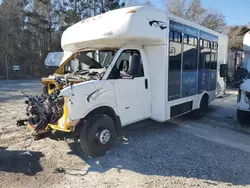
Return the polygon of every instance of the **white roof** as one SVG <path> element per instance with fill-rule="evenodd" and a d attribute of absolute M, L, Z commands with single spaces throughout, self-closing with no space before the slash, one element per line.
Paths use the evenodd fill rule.
<path fill-rule="evenodd" d="M 142 45 L 167 44 L 167 30 L 166 30 L 168 18 L 176 21 L 180 23 L 185 24 L 221 37 L 228 37 L 219 33 L 184 19 L 167 13 L 166 11 L 151 7 L 139 6 L 135 7 L 131 7 L 119 9 L 107 12 L 103 14 L 83 20 L 72 26 L 67 29 L 63 34 L 61 44 L 64 51 L 74 52 L 81 49 L 86 48 L 90 48 L 113 47 L 117 47 L 129 44 Z"/>
<path fill-rule="evenodd" d="M 89 18 L 78 23 L 68 28 L 63 34 L 61 43 L 64 50 L 70 51 L 74 51 L 78 50 L 82 48 L 101 47 L 101 45 L 106 47 L 108 46 L 112 47 L 135 43 L 138 44 L 155 44 L 163 42 L 164 39 L 166 39 L 166 30 L 158 29 L 149 25 L 149 22 L 154 19 L 159 20 L 166 23 L 166 12 L 155 8 L 138 6 L 136 7 L 131 7 L 114 10 L 94 17 Z"/>

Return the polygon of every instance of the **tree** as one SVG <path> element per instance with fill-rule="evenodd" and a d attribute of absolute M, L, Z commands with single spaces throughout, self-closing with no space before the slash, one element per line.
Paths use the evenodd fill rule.
<path fill-rule="evenodd" d="M 210 10 L 212 11 L 206 11 L 205 14 L 204 18 L 201 21 L 201 25 L 202 25 L 213 30 L 223 33 L 221 32 L 224 32 L 226 27 L 225 18 L 222 14 L 216 11 Z"/>
<path fill-rule="evenodd" d="M 150 0 L 146 0 L 142 3 L 140 3 L 136 0 L 128 0 L 125 2 L 125 6 L 127 7 L 136 6 L 147 6 L 154 7 L 154 6 Z"/>
<path fill-rule="evenodd" d="M 229 49 L 233 51 L 242 51 L 243 49 L 243 38 L 245 34 L 249 31 L 249 28 L 245 25 L 241 26 L 232 26 L 228 27 L 229 46 Z"/>
<path fill-rule="evenodd" d="M 225 29 L 226 24 L 225 19 L 225 18 L 222 14 L 215 10 L 208 10 L 203 7 L 201 3 L 201 0 L 189 0 L 191 1 L 185 0 L 168 0 L 167 4 L 167 8 L 168 12 L 194 22 L 211 29 L 219 32 L 223 32 Z"/>
<path fill-rule="evenodd" d="M 166 4 L 167 8 L 168 12 L 169 12 L 177 16 L 182 17 L 186 17 L 186 4 L 187 4 L 186 0 L 170 0 L 168 1 L 167 2 L 167 6 Z"/>
<path fill-rule="evenodd" d="M 88 0 L 84 1 L 78 0 L 56 0 L 57 4 L 57 8 L 55 11 L 59 21 L 58 24 L 60 25 L 60 29 L 63 30 L 77 22 L 88 17 L 94 16 L 99 14 L 104 13 L 110 10 L 113 10 L 119 8 L 124 7 L 124 3 L 120 3 L 120 0 Z"/>
<path fill-rule="evenodd" d="M 200 0 L 194 0 L 189 3 L 188 8 L 185 14 L 185 16 L 187 19 L 197 23 L 201 23 L 202 21 L 203 15 L 206 11 L 206 9 L 202 7 Z"/>
<path fill-rule="evenodd" d="M 20 65 L 23 74 L 30 75 L 34 75 L 38 73 L 43 73 L 44 63 L 45 58 L 50 51 L 61 51 L 61 36 L 63 31 L 68 27 L 85 18 L 96 15 L 125 6 L 124 3 L 120 3 L 120 0 L 84 0 L 86 1 L 78 0 L 7 0 L 1 1 L 0 5 L 0 76 L 7 74 L 2 70 L 5 70 L 6 61 L 9 66 L 9 71 L 11 71 L 10 67 L 16 64 Z M 14 71 L 10 73 L 13 75 Z"/>
<path fill-rule="evenodd" d="M 26 18 L 25 25 L 26 31 L 30 33 L 31 36 L 34 36 L 32 43 L 36 43 L 37 45 L 33 52 L 35 55 L 35 53 L 40 55 L 37 58 L 37 65 L 40 69 L 41 71 L 44 66 L 44 60 L 48 52 L 52 51 L 52 49 L 53 39 L 52 39 L 54 27 L 53 20 L 54 19 L 53 14 L 53 7 L 52 0 L 35 0 L 31 1 L 27 0 L 24 2 L 24 6 L 28 6 L 31 8 L 27 9 L 26 8 L 25 14 Z"/>
<path fill-rule="evenodd" d="M 1 48 L 0 55 L 0 66 L 1 70 L 9 70 L 4 74 L 6 74 L 6 76 L 10 69 L 9 69 L 12 61 L 13 62 L 17 60 L 21 53 L 22 49 L 23 42 L 22 38 L 23 28 L 23 16 L 22 5 L 20 1 L 14 0 L 5 0 L 0 6 L 0 50 Z"/>

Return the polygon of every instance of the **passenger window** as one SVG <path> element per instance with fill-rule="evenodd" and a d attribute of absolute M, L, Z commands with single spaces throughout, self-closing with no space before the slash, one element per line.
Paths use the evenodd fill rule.
<path fill-rule="evenodd" d="M 200 56 L 199 69 L 210 69 L 211 57 L 211 42 L 203 39 L 200 39 Z"/>
<path fill-rule="evenodd" d="M 169 33 L 169 39 L 170 41 L 174 41 L 174 33 L 175 32 L 171 31 Z"/>
<path fill-rule="evenodd" d="M 169 70 L 180 70 L 181 68 L 181 59 L 182 49 L 182 45 L 181 40 L 182 42 L 182 37 L 181 33 L 175 32 L 174 33 L 174 41 L 171 41 L 170 39 L 169 46 Z M 171 30 L 170 34 L 171 32 L 172 32 Z M 171 34 L 170 35 L 171 38 Z"/>
<path fill-rule="evenodd" d="M 109 79 L 120 79 L 128 77 L 130 77 L 129 73 L 129 69 L 130 59 L 132 55 L 139 55 L 140 57 L 140 52 L 137 50 L 124 50 L 120 55 L 109 76 Z M 141 59 L 140 67 L 138 73 L 139 74 L 133 77 L 144 77 L 143 64 Z"/>
<path fill-rule="evenodd" d="M 177 42 L 182 42 L 182 37 L 181 33 L 175 32 L 174 33 L 174 41 Z"/>
<path fill-rule="evenodd" d="M 196 70 L 197 68 L 197 38 L 189 35 L 184 35 L 184 40 L 183 57 L 183 70 Z"/>
<path fill-rule="evenodd" d="M 217 68 L 217 58 L 218 48 L 218 44 L 215 42 L 211 43 L 214 45 L 212 45 L 211 56 L 211 68 L 212 70 L 216 70 Z"/>

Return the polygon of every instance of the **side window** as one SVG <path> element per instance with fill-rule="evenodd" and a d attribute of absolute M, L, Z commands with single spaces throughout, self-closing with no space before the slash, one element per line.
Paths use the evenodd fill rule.
<path fill-rule="evenodd" d="M 216 70 L 217 68 L 217 61 L 218 47 L 218 43 L 214 42 L 212 43 L 211 56 L 211 68 L 212 70 Z"/>
<path fill-rule="evenodd" d="M 174 33 L 175 32 L 171 31 L 169 33 L 169 39 L 170 41 L 174 41 Z"/>
<path fill-rule="evenodd" d="M 197 47 L 198 39 L 195 37 L 188 35 L 184 35 L 184 39 L 183 58 L 183 70 L 196 70 L 197 68 L 197 52 L 198 48 Z"/>
<path fill-rule="evenodd" d="M 116 63 L 113 68 L 109 76 L 109 79 L 122 79 L 128 77 L 130 77 L 129 72 L 130 59 L 132 55 L 137 55 L 141 56 L 139 51 L 137 50 L 124 50 L 120 55 L 116 62 Z M 140 67 L 138 73 L 139 74 L 133 77 L 143 77 L 144 75 L 142 59 L 141 58 Z"/>
<path fill-rule="evenodd" d="M 200 56 L 199 69 L 210 69 L 211 55 L 211 42 L 203 39 L 200 39 Z"/>
<path fill-rule="evenodd" d="M 121 72 L 122 70 L 126 72 L 127 72 L 129 67 L 129 60 L 131 55 L 133 55 L 133 53 L 129 51 L 125 50 L 127 51 L 123 51 L 119 57 L 116 63 L 117 70 L 118 68 Z"/>
<path fill-rule="evenodd" d="M 169 47 L 169 70 L 180 70 L 181 68 L 181 63 L 182 45 L 182 37 L 181 33 L 170 31 L 169 38 L 170 36 Z"/>
<path fill-rule="evenodd" d="M 182 36 L 181 33 L 175 32 L 174 33 L 174 41 L 176 42 L 180 42 L 181 44 L 182 40 Z"/>

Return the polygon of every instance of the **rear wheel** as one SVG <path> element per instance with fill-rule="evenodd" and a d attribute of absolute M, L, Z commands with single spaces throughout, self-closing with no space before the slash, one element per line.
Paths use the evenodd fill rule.
<path fill-rule="evenodd" d="M 85 125 L 81 128 L 80 135 L 80 144 L 81 148 L 88 156 L 95 157 L 101 156 L 105 154 L 108 149 L 110 149 L 117 139 L 117 135 L 115 129 L 115 124 L 114 122 L 109 116 L 100 114 L 101 115 L 95 115 L 87 120 Z"/>
<path fill-rule="evenodd" d="M 209 103 L 208 98 L 208 96 L 206 95 L 204 95 L 201 100 L 199 109 L 194 110 L 191 112 L 191 116 L 197 119 L 200 119 L 204 117 L 208 110 L 208 101 Z"/>
<path fill-rule="evenodd" d="M 237 118 L 238 122 L 242 125 L 250 125 L 250 112 L 247 111 L 237 110 Z"/>

